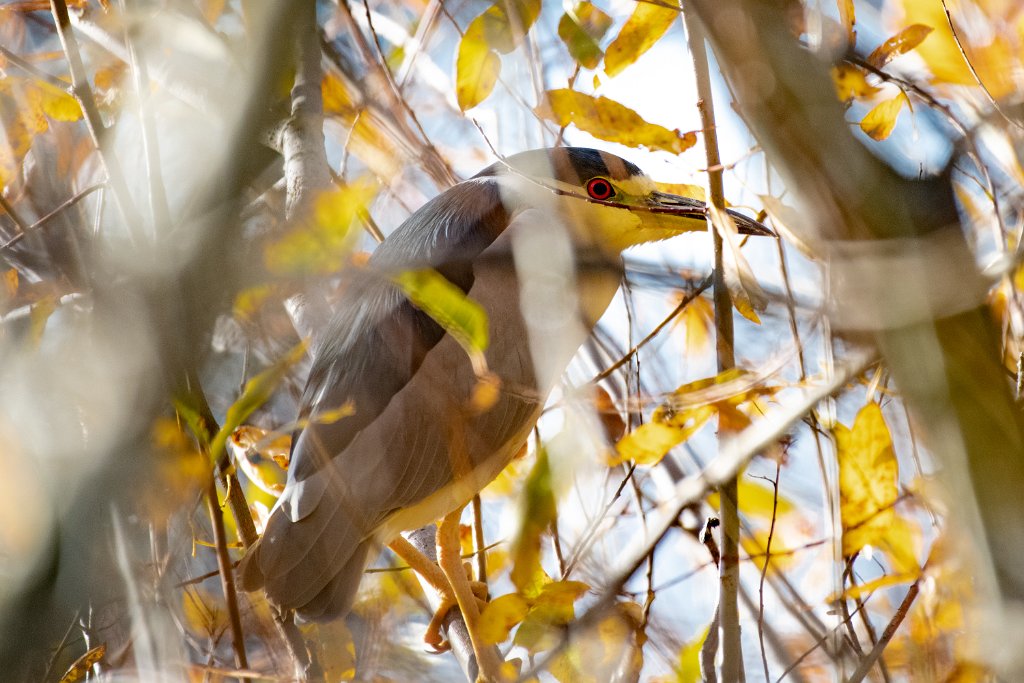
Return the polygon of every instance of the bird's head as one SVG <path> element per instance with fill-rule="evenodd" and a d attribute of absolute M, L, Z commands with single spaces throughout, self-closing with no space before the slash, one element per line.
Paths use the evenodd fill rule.
<path fill-rule="evenodd" d="M 564 147 L 528 151 L 513 155 L 488 167 L 478 177 L 495 176 L 512 186 L 516 194 L 524 198 L 520 206 L 557 211 L 574 233 L 575 239 L 610 253 L 618 253 L 631 246 L 662 240 L 682 233 L 706 230 L 705 203 L 692 198 L 660 192 L 655 184 L 638 166 L 613 154 L 589 148 Z M 741 234 L 774 235 L 771 231 L 759 223 L 736 212 L 728 211 Z"/>

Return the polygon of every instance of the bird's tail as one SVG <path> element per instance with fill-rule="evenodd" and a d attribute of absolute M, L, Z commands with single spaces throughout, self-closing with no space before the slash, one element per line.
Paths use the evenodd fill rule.
<path fill-rule="evenodd" d="M 306 620 L 325 621 L 344 616 L 352 607 L 374 540 L 357 538 L 351 527 L 338 517 L 338 510 L 325 510 L 326 506 L 318 506 L 311 514 L 297 522 L 292 522 L 283 508 L 272 512 L 263 537 L 249 549 L 236 569 L 240 586 L 247 591 L 265 590 L 269 600 L 280 608 L 295 610 L 297 615 Z"/>

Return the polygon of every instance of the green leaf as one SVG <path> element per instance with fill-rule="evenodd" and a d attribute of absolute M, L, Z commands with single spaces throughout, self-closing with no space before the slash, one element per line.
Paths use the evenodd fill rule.
<path fill-rule="evenodd" d="M 616 75 L 632 64 L 660 39 L 679 16 L 679 10 L 659 6 L 650 2 L 638 2 L 632 14 L 607 50 L 605 57 L 605 72 L 610 76 Z"/>

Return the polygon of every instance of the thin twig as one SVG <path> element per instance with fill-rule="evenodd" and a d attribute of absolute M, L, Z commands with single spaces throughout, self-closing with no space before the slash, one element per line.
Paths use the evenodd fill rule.
<path fill-rule="evenodd" d="M 25 228 L 22 232 L 16 235 L 6 242 L 0 245 L 0 252 L 7 250 L 22 240 L 28 234 L 44 225 L 53 218 L 65 210 L 69 208 L 95 191 L 100 190 L 106 187 L 106 183 L 98 183 L 85 188 L 63 202 L 47 214 L 30 225 Z"/>
<path fill-rule="evenodd" d="M 769 681 L 770 677 L 764 640 L 764 590 L 766 578 L 771 560 L 771 547 L 777 518 L 778 502 L 778 484 L 781 468 L 781 462 L 776 460 L 776 471 L 774 480 L 769 480 L 773 487 L 773 502 L 770 526 L 767 538 L 759 586 L 758 621 L 758 631 L 765 681 Z"/>
<path fill-rule="evenodd" d="M 210 476 L 207 487 L 207 502 L 216 545 L 216 552 L 222 587 L 225 596 L 236 664 L 239 669 L 247 669 L 248 665 L 234 579 L 233 567 L 228 553 L 225 527 L 216 486 L 216 480 Z"/>
<path fill-rule="evenodd" d="M 54 17 L 59 38 L 68 61 L 72 84 L 72 92 L 81 106 L 86 124 L 100 159 L 107 172 L 108 180 L 116 199 L 129 236 L 137 241 L 141 218 L 136 206 L 130 195 L 120 162 L 115 154 L 105 154 L 102 143 L 105 127 L 87 76 L 78 45 L 71 28 L 71 22 L 65 0 L 50 0 L 51 10 Z"/>
<path fill-rule="evenodd" d="M 738 605 L 739 573 L 739 536 L 738 481 L 734 478 L 725 482 L 720 489 L 721 549 L 719 612 L 721 623 L 721 670 L 723 682 L 731 683 L 744 680 Z M 708 199 L 713 206 L 725 210 L 724 190 L 710 75 L 704 32 L 699 19 L 693 13 L 684 13 L 683 18 L 694 69 L 698 99 L 697 106 L 702 125 L 707 166 L 708 171 L 709 189 Z M 712 235 L 714 251 L 713 291 L 718 372 L 722 372 L 735 367 L 732 302 L 725 276 L 723 237 L 708 217 L 708 228 Z M 720 440 L 726 431 L 720 423 L 719 434 Z"/>
<path fill-rule="evenodd" d="M 0 54 L 13 64 L 27 73 L 56 87 L 72 95 L 69 83 L 39 68 L 30 62 L 24 59 L 16 53 L 0 45 Z"/>
<path fill-rule="evenodd" d="M 876 644 L 863 660 L 846 683 L 859 683 L 866 675 L 874 664 L 881 656 L 908 612 L 919 592 L 919 578 L 910 587 L 904 599 L 898 608 Z"/>
<path fill-rule="evenodd" d="M 712 283 L 712 277 L 708 276 L 702 280 L 692 292 L 688 293 L 672 311 L 642 340 L 634 346 L 623 356 L 609 367 L 600 372 L 591 379 L 591 383 L 596 383 L 608 377 L 625 364 L 642 348 L 652 340 L 669 324 L 694 300 L 710 287 Z"/>

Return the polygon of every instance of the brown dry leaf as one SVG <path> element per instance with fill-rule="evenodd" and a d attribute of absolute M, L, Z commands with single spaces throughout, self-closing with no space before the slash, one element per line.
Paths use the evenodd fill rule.
<path fill-rule="evenodd" d="M 584 1 L 578 3 L 563 15 L 558 24 L 558 34 L 565 44 L 571 56 L 583 67 L 593 69 L 599 64 L 604 54 L 600 47 L 599 43 L 612 23 L 611 17 L 590 2 Z"/>
<path fill-rule="evenodd" d="M 856 98 L 866 98 L 875 95 L 880 89 L 868 83 L 866 77 L 866 72 L 859 67 L 851 64 L 843 63 L 832 67 L 831 74 L 838 99 L 844 102 L 848 102 Z"/>
<path fill-rule="evenodd" d="M 608 392 L 602 386 L 594 386 L 594 409 L 601 424 L 606 440 L 611 443 L 617 442 L 625 432 L 626 424 Z"/>
<path fill-rule="evenodd" d="M 894 508 L 898 495 L 898 466 L 893 449 L 892 439 L 879 405 L 873 402 L 865 405 L 858 413 L 851 428 L 838 424 L 832 429 L 836 440 L 839 475 L 841 514 L 843 527 L 843 554 L 848 558 L 869 544 L 876 545 L 886 536 L 896 516 Z"/>
<path fill-rule="evenodd" d="M 901 91 L 895 97 L 880 103 L 868 112 L 860 123 L 861 130 L 875 140 L 880 141 L 887 139 L 893 131 L 903 108 L 909 101 L 905 93 Z"/>
<path fill-rule="evenodd" d="M 912 50 L 922 43 L 934 29 L 930 25 L 918 24 L 911 24 L 888 39 L 871 53 L 867 60 L 870 64 L 880 69 L 897 57 Z"/>
<path fill-rule="evenodd" d="M 61 678 L 59 683 L 76 683 L 84 678 L 92 667 L 103 659 L 106 653 L 106 644 L 102 643 L 90 649 L 76 660 Z"/>
<path fill-rule="evenodd" d="M 544 104 L 535 109 L 540 116 L 552 120 L 560 126 L 574 125 L 581 130 L 599 139 L 632 147 L 644 146 L 656 150 L 661 150 L 679 154 L 696 144 L 696 135 L 691 132 L 682 135 L 678 129 L 670 130 L 660 125 L 649 123 L 633 110 L 604 96 L 595 97 L 566 88 L 547 91 Z"/>
<path fill-rule="evenodd" d="M 679 17 L 679 10 L 659 6 L 649 2 L 637 2 L 634 11 L 617 36 L 609 46 L 605 56 L 605 72 L 610 76 L 615 76 L 633 63 L 656 43 Z"/>

